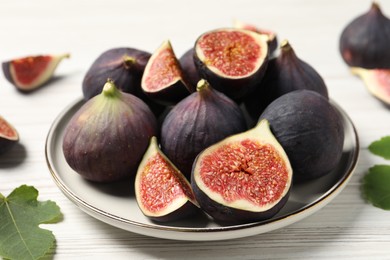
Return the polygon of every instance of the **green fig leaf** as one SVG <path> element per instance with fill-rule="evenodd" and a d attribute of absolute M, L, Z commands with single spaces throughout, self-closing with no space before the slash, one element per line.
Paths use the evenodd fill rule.
<path fill-rule="evenodd" d="M 386 136 L 378 140 L 373 142 L 369 145 L 368 149 L 374 154 L 382 157 L 388 160 L 390 159 L 390 136 Z"/>
<path fill-rule="evenodd" d="M 0 192 L 0 256 L 9 259 L 27 260 L 28 259 L 38 259 L 42 257 L 54 246 L 55 238 L 52 232 L 48 230 L 39 228 L 39 224 L 54 223 L 60 220 L 62 215 L 58 206 L 52 201 L 45 201 L 43 202 L 37 201 L 38 192 L 33 186 L 22 185 L 10 193 L 8 197 L 4 197 Z"/>
<path fill-rule="evenodd" d="M 363 195 L 365 199 L 376 207 L 386 210 L 390 210 L 390 165 L 375 165 L 369 169 L 368 173 L 364 176 L 362 186 Z"/>

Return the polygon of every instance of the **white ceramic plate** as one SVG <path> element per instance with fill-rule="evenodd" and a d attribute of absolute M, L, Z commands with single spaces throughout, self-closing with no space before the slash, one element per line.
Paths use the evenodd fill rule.
<path fill-rule="evenodd" d="M 133 185 L 129 181 L 112 185 L 92 183 L 83 179 L 67 165 L 62 150 L 62 141 L 65 127 L 73 114 L 79 109 L 84 101 L 78 100 L 64 110 L 53 123 L 47 137 L 45 150 L 48 167 L 55 182 L 64 194 L 81 209 L 93 217 L 116 227 L 133 232 L 150 236 L 169 239 L 198 241 L 231 239 L 263 233 L 283 227 L 298 221 L 317 211 L 334 199 L 346 185 L 352 175 L 358 159 L 359 147 L 357 132 L 353 124 L 347 115 L 338 105 L 333 103 L 342 116 L 344 125 L 345 137 L 343 156 L 337 168 L 329 174 L 319 179 L 304 184 L 294 185 L 288 202 L 278 214 L 269 220 L 242 225 L 220 226 L 205 215 L 200 214 L 190 219 L 167 224 L 160 224 L 152 222 L 145 217 L 138 208 L 134 195 Z"/>

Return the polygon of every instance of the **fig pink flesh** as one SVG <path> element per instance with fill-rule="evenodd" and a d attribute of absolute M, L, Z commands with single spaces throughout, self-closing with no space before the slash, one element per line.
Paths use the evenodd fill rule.
<path fill-rule="evenodd" d="M 145 82 L 149 90 L 153 91 L 154 90 L 158 90 L 164 87 L 169 85 L 177 79 L 181 77 L 181 73 L 178 67 L 178 62 L 174 54 L 172 49 L 168 48 L 165 48 L 156 56 L 151 65 L 150 71 L 154 71 L 150 75 Z"/>
<path fill-rule="evenodd" d="M 375 77 L 378 81 L 379 85 L 383 87 L 384 91 L 390 95 L 390 70 L 386 69 L 378 69 L 374 71 L 375 75 Z"/>
<path fill-rule="evenodd" d="M 7 123 L 0 119 L 0 135 L 7 136 L 5 137 L 11 138 L 15 137 L 16 134 L 14 130 L 10 127 L 9 126 Z"/>
<path fill-rule="evenodd" d="M 11 63 L 14 69 L 17 82 L 19 82 L 23 84 L 29 84 L 39 77 L 42 73 L 47 67 L 51 61 L 53 57 L 46 55 L 47 56 L 40 55 L 42 56 L 29 57 L 18 59 L 15 60 Z"/>
<path fill-rule="evenodd" d="M 140 193 L 144 207 L 151 212 L 158 212 L 170 205 L 175 198 L 186 196 L 193 200 L 195 200 L 190 187 L 175 173 L 177 171 L 159 154 L 157 154 L 148 161 L 142 173 Z"/>
<path fill-rule="evenodd" d="M 207 34 L 200 39 L 199 44 L 205 57 L 205 63 L 214 66 L 223 73 L 229 76 L 244 76 L 250 74 L 256 69 L 256 65 L 261 53 L 260 47 L 252 37 L 242 32 L 219 31 Z"/>
<path fill-rule="evenodd" d="M 278 153 L 275 148 L 270 145 L 264 145 L 252 140 L 246 139 L 239 142 L 230 143 L 219 148 L 215 151 L 203 158 L 200 170 L 200 173 L 203 183 L 213 191 L 220 194 L 226 201 L 231 202 L 242 199 L 249 201 L 256 205 L 262 206 L 276 201 L 281 198 L 287 184 L 289 175 L 285 163 Z"/>

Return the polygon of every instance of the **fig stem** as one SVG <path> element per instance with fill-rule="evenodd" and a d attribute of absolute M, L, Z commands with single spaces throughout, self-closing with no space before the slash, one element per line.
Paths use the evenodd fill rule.
<path fill-rule="evenodd" d="M 120 91 L 117 88 L 113 80 L 111 79 L 107 79 L 107 81 L 104 86 L 102 92 L 104 96 L 109 97 L 116 97 L 120 95 Z"/>
<path fill-rule="evenodd" d="M 210 84 L 204 79 L 202 79 L 198 81 L 197 86 L 196 88 L 197 92 L 201 91 L 210 87 Z"/>
<path fill-rule="evenodd" d="M 136 62 L 136 59 L 135 58 L 131 56 L 125 55 L 123 58 L 123 62 L 126 69 L 128 69 L 132 67 Z"/>
<path fill-rule="evenodd" d="M 289 43 L 287 39 L 286 39 L 282 41 L 280 45 L 280 47 L 283 51 L 287 51 L 291 49 L 291 45 Z"/>

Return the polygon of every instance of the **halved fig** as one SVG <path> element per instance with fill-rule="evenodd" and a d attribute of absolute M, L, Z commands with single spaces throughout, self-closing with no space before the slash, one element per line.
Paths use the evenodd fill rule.
<path fill-rule="evenodd" d="M 190 184 L 182 174 L 163 153 L 158 146 L 157 137 L 152 137 L 148 148 L 138 168 L 135 180 L 135 194 L 138 205 L 143 214 L 153 220 L 160 222 L 166 222 L 184 218 L 195 213 L 199 207 L 194 195 Z"/>
<path fill-rule="evenodd" d="M 162 45 L 153 53 L 147 64 L 142 78 L 141 85 L 143 92 L 152 99 L 162 104 L 171 105 L 176 103 L 190 94 L 190 87 L 184 78 L 179 62 L 176 57 L 171 45 L 170 41 L 164 41 Z"/>
<path fill-rule="evenodd" d="M 248 30 L 264 35 L 268 37 L 267 41 L 268 43 L 270 53 L 274 52 L 277 48 L 278 44 L 277 36 L 275 32 L 271 31 L 271 30 L 260 28 L 252 24 L 245 23 L 241 21 L 237 20 L 234 20 L 233 23 L 233 27 L 236 28 Z"/>
<path fill-rule="evenodd" d="M 352 67 L 351 70 L 352 73 L 360 77 L 363 81 L 368 91 L 375 97 L 382 102 L 388 106 L 390 106 L 390 69 L 367 69 L 355 67 Z"/>
<path fill-rule="evenodd" d="M 251 31 L 239 29 L 227 28 L 229 29 L 219 29 L 207 32 L 203 34 L 197 39 L 194 49 L 194 60 L 201 77 L 205 79 L 216 89 L 224 93 L 231 98 L 237 100 L 242 98 L 252 92 L 263 77 L 268 60 L 268 50 L 267 37 Z"/>
<path fill-rule="evenodd" d="M 19 136 L 17 130 L 8 122 L 1 116 L 0 117 L 0 154 L 2 154 L 6 152 L 14 146 L 19 140 Z"/>
<path fill-rule="evenodd" d="M 108 78 L 114 81 L 118 89 L 124 92 L 139 96 L 138 93 L 141 93 L 141 79 L 147 63 L 151 55 L 150 53 L 137 49 L 125 47 L 116 48 L 110 49 L 102 53 L 91 65 L 83 79 L 82 86 L 83 94 L 86 101 L 96 95 L 100 94 Z"/>
<path fill-rule="evenodd" d="M 61 55 L 45 55 L 31 56 L 15 59 L 9 61 L 3 62 L 2 66 L 4 75 L 5 75 L 6 79 L 18 89 L 25 92 L 31 91 L 42 86 L 46 83 L 52 78 L 56 68 L 61 61 L 65 58 L 71 57 L 69 54 L 63 54 Z"/>
<path fill-rule="evenodd" d="M 182 172 L 186 177 L 190 178 L 191 174 L 192 165 L 197 155 L 203 150 L 209 146 L 231 135 L 247 130 L 245 117 L 240 108 L 235 102 L 222 93 L 212 88 L 207 81 L 201 79 L 197 86 L 197 91 L 188 96 L 173 107 L 164 120 L 161 129 L 161 147 L 164 152 Z"/>
<path fill-rule="evenodd" d="M 268 219 L 275 215 L 287 202 L 292 182 L 292 169 L 288 158 L 282 147 L 273 135 L 271 131 L 267 120 L 261 120 L 256 127 L 247 131 L 227 138 L 209 147 L 199 154 L 193 166 L 191 183 L 197 200 L 202 209 L 220 223 L 244 223 Z"/>

